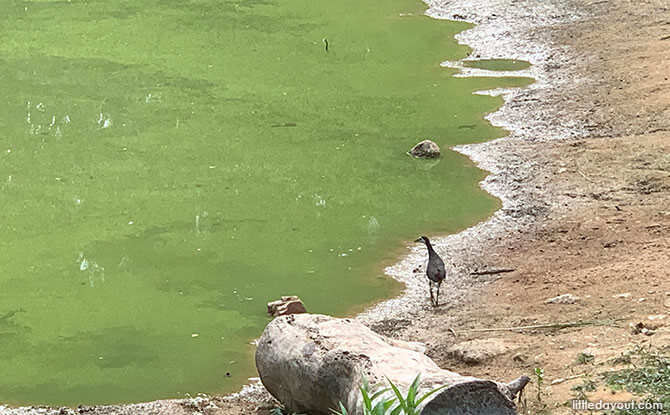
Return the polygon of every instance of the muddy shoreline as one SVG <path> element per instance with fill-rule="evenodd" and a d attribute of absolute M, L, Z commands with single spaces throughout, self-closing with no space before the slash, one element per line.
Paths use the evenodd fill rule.
<path fill-rule="evenodd" d="M 556 161 L 574 148 L 593 138 L 629 134 L 645 134 L 651 131 L 667 131 L 666 107 L 660 104 L 636 118 L 636 123 L 627 122 L 636 115 L 630 108 L 612 114 L 611 108 L 621 108 L 624 103 L 597 99 L 608 90 L 608 97 L 625 97 L 625 84 L 615 91 L 607 68 L 593 50 L 583 50 L 573 38 L 603 35 L 599 21 L 615 20 L 623 27 L 657 20 L 662 1 L 640 4 L 623 0 L 627 9 L 614 14 L 604 2 L 570 1 L 490 0 L 486 7 L 473 0 L 440 1 L 428 0 L 428 16 L 467 21 L 477 25 L 458 35 L 458 40 L 472 47 L 471 59 L 501 58 L 522 59 L 534 64 L 529 69 L 508 74 L 534 77 L 537 81 L 527 88 L 481 92 L 505 97 L 505 103 L 498 111 L 487 116 L 489 121 L 510 131 L 507 137 L 480 144 L 460 146 L 454 149 L 468 156 L 481 168 L 491 173 L 482 184 L 483 188 L 502 200 L 503 207 L 488 220 L 457 234 L 433 239 L 435 247 L 447 262 L 457 264 L 444 284 L 452 289 L 442 291 L 445 305 L 435 310 L 426 301 L 428 294 L 423 274 L 412 270 L 423 265 L 425 256 L 421 246 L 412 246 L 401 261 L 385 270 L 388 275 L 406 284 L 409 289 L 400 297 L 382 302 L 357 317 L 380 333 L 394 337 L 427 342 L 431 356 L 442 366 L 469 374 L 508 380 L 526 372 L 530 366 L 512 365 L 506 360 L 493 369 L 472 368 L 446 357 L 444 350 L 453 340 L 444 328 L 492 324 L 499 321 L 474 309 L 495 303 L 495 296 L 505 291 L 510 277 L 472 277 L 471 270 L 513 266 L 519 268 L 527 266 L 518 256 L 543 257 L 544 253 L 525 243 L 555 227 L 561 236 L 566 223 L 580 214 L 574 208 L 596 191 L 594 178 L 587 180 L 589 188 L 582 189 L 584 178 L 596 174 L 585 163 L 584 171 L 574 169 L 569 163 L 578 159 Z M 266 413 L 273 403 L 257 383 L 244 388 L 242 392 L 230 396 L 158 401 L 142 404 L 68 408 L 11 408 L 0 406 L 0 414 L 54 414 L 58 413 L 135 414 L 163 413 L 252 414 Z M 515 305 L 511 298 L 490 309 L 491 314 L 504 313 L 520 321 L 520 317 L 531 312 Z M 574 183 L 555 185 L 557 174 L 569 173 Z M 462 76 L 488 75 L 485 71 L 463 68 Z M 662 230 L 670 220 L 670 216 L 656 220 Z M 662 187 L 651 196 L 666 197 Z M 460 67 L 458 63 L 444 62 L 443 66 Z M 546 244 L 552 244 L 555 236 L 546 236 Z M 605 151 L 594 144 L 589 150 Z M 659 248 L 663 253 L 667 246 L 662 242 Z M 529 270 L 529 281 L 537 277 Z M 665 287 L 653 289 L 661 294 Z"/>
<path fill-rule="evenodd" d="M 456 35 L 458 42 L 467 45 L 473 50 L 467 59 L 514 59 L 528 61 L 533 65 L 524 71 L 498 72 L 463 67 L 460 62 L 443 62 L 441 66 L 459 68 L 458 76 L 523 76 L 535 79 L 535 83 L 525 88 L 499 89 L 477 92 L 487 95 L 504 97 L 504 104 L 499 110 L 484 117 L 490 122 L 509 131 L 509 136 L 483 143 L 457 146 L 452 149 L 466 155 L 480 168 L 490 173 L 480 186 L 502 201 L 502 208 L 487 220 L 456 234 L 431 238 L 436 249 L 448 263 L 455 264 L 444 283 L 452 288 L 444 294 L 446 307 L 465 302 L 474 285 L 486 281 L 472 281 L 468 272 L 478 269 L 493 268 L 496 264 L 485 264 L 483 255 L 503 239 L 536 225 L 552 203 L 551 196 L 520 184 L 528 182 L 528 178 L 539 173 L 541 166 L 538 161 L 510 150 L 521 143 L 582 137 L 586 134 L 581 127 L 566 115 L 559 117 L 553 104 L 556 91 L 564 91 L 568 88 L 580 88 L 587 79 L 577 80 L 559 74 L 574 73 L 572 63 L 580 59 L 577 52 L 555 49 L 552 45 L 551 30 L 589 16 L 585 11 L 558 1 L 541 4 L 531 1 L 496 0 L 483 7 L 475 1 L 468 0 L 445 2 L 438 0 L 427 0 L 428 8 L 426 15 L 439 19 L 459 20 L 476 24 L 473 28 Z M 407 285 L 407 290 L 400 297 L 385 301 L 360 315 L 359 319 L 374 327 L 383 327 L 401 320 L 415 318 L 429 310 L 427 286 L 422 273 L 412 271 L 423 266 L 425 261 L 424 247 L 418 245 L 410 247 L 410 253 L 396 264 L 387 268 L 384 273 Z"/>

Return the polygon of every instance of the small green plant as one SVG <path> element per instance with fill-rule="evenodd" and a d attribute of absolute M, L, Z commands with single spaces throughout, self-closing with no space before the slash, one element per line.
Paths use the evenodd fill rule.
<path fill-rule="evenodd" d="M 337 410 L 331 409 L 331 412 L 335 415 L 348 415 L 348 412 L 344 406 L 340 401 L 339 403 L 340 411 L 338 412 Z"/>
<path fill-rule="evenodd" d="M 420 378 L 420 373 L 415 379 L 404 396 L 396 385 L 392 381 L 387 378 L 390 387 L 383 388 L 373 393 L 372 394 L 367 379 L 363 378 L 363 385 L 359 388 L 363 399 L 364 407 L 364 415 L 418 415 L 420 411 L 419 407 L 426 399 L 446 386 L 446 385 L 432 390 L 418 397 Z M 341 402 L 339 411 L 331 410 L 336 415 L 349 415 L 347 410 Z M 390 396 L 389 391 L 392 391 L 394 396 Z"/>
<path fill-rule="evenodd" d="M 540 368 L 534 368 L 534 373 L 536 381 L 537 395 L 537 399 L 541 404 L 542 400 L 541 391 L 544 380 L 544 370 Z"/>
<path fill-rule="evenodd" d="M 395 399 L 389 399 L 384 397 L 384 394 L 388 392 L 391 388 L 383 388 L 373 393 L 371 391 L 367 378 L 363 377 L 363 383 L 359 388 L 364 404 L 364 415 L 385 415 L 395 402 Z M 331 409 L 334 415 L 348 415 L 348 411 L 340 401 L 339 406 L 339 412 Z"/>
<path fill-rule="evenodd" d="M 390 413 L 393 415 L 399 414 L 410 415 L 418 415 L 420 411 L 418 408 L 423 401 L 446 386 L 442 386 L 434 389 L 420 397 L 417 396 L 420 382 L 420 374 L 418 374 L 411 385 L 405 397 L 404 398 L 398 388 L 391 381 L 387 379 L 399 403 L 397 407 Z"/>
<path fill-rule="evenodd" d="M 582 352 L 577 355 L 576 360 L 577 363 L 582 365 L 589 364 L 594 362 L 594 355 L 589 353 Z"/>
<path fill-rule="evenodd" d="M 627 365 L 632 363 L 632 360 L 631 353 L 624 353 L 612 360 L 612 365 Z"/>

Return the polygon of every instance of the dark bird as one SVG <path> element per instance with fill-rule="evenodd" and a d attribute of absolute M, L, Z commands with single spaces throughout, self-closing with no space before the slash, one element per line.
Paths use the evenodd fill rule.
<path fill-rule="evenodd" d="M 429 255 L 428 262 L 426 270 L 426 274 L 429 280 L 429 285 L 431 304 L 436 307 L 439 305 L 439 296 L 440 286 L 446 275 L 446 272 L 444 263 L 440 256 L 434 250 L 429 240 L 426 236 L 422 236 L 414 242 L 424 242 L 427 248 Z M 435 297 L 433 294 L 433 284 L 437 284 L 437 291 Z"/>
<path fill-rule="evenodd" d="M 325 44 L 325 51 L 328 52 L 329 50 L 329 44 L 327 39 L 325 38 L 322 39 Z"/>

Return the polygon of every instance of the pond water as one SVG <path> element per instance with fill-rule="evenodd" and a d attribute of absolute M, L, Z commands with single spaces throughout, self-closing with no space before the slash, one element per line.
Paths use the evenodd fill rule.
<path fill-rule="evenodd" d="M 490 139 L 505 134 L 482 119 L 501 104 L 501 99 L 472 95 L 475 90 L 526 84 L 524 79 L 452 78 L 453 71 L 439 67 L 440 61 L 464 58 L 469 50 L 452 39 L 466 24 L 433 20 L 420 14 L 426 7 L 418 1 L 210 0 L 5 0 L 0 21 L 0 99 L 0 402 L 16 404 L 93 404 L 140 401 L 237 390 L 254 373 L 252 341 L 268 322 L 264 304 L 282 295 L 299 294 L 310 312 L 345 315 L 399 292 L 400 287 L 383 275 L 383 265 L 392 263 L 407 242 L 422 234 L 454 232 L 487 217 L 499 204 L 476 186 L 485 175 L 465 158 L 446 149 L 452 145 Z M 405 153 L 418 141 L 431 138 L 445 150 L 438 163 L 413 160 Z"/>
<path fill-rule="evenodd" d="M 494 71 L 517 71 L 527 69 L 532 65 L 528 62 L 523 60 L 505 59 L 483 59 L 479 60 L 465 60 L 463 62 L 466 67 L 482 69 Z"/>

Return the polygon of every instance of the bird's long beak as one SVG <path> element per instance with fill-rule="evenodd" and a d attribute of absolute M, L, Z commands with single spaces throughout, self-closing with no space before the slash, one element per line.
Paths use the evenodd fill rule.
<path fill-rule="evenodd" d="M 421 238 L 419 238 L 414 241 L 415 242 L 423 242 L 423 239 Z"/>

